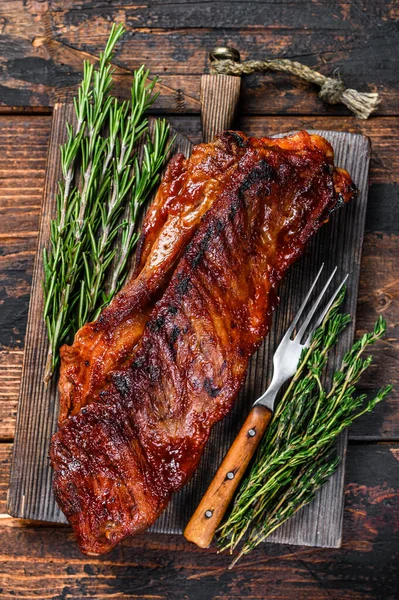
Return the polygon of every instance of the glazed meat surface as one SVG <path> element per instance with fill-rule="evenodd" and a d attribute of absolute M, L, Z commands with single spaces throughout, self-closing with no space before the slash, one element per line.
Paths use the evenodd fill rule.
<path fill-rule="evenodd" d="M 85 325 L 77 332 L 73 345 L 61 347 L 61 363 L 59 387 L 60 395 L 59 423 L 94 400 L 111 378 L 113 372 L 129 359 L 143 332 L 145 324 L 153 307 L 164 291 L 181 254 L 197 228 L 205 212 L 211 207 L 226 179 L 236 169 L 245 150 L 231 141 L 231 136 L 220 136 L 214 144 L 198 145 L 188 160 L 181 154 L 176 155 L 170 162 L 155 199 L 148 212 L 143 226 L 139 242 L 135 269 L 133 277 L 96 321 Z"/>
<path fill-rule="evenodd" d="M 114 369 L 95 399 L 65 420 L 52 442 L 51 457 L 55 472 L 54 489 L 58 503 L 74 528 L 82 552 L 96 554 L 106 552 L 127 535 L 143 531 L 156 520 L 174 492 L 180 489 L 195 470 L 214 424 L 230 410 L 244 379 L 249 358 L 266 335 L 277 299 L 277 287 L 287 269 L 302 252 L 307 241 L 322 224 L 336 205 L 353 197 L 355 189 L 348 174 L 333 167 L 333 153 L 330 145 L 322 138 L 302 132 L 282 139 L 255 139 L 238 132 L 225 133 L 215 142 L 200 147 L 212 157 L 219 146 L 234 157 L 235 167 L 223 174 L 217 193 L 174 269 L 170 269 L 169 281 L 150 313 L 143 317 L 143 327 L 126 359 Z"/>

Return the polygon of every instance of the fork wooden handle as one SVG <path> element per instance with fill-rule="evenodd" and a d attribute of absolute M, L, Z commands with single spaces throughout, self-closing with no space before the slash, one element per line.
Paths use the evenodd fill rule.
<path fill-rule="evenodd" d="M 216 530 L 220 523 L 254 453 L 272 417 L 272 412 L 267 408 L 261 405 L 253 407 L 217 472 L 196 510 L 186 527 L 184 533 L 185 538 L 200 547 L 205 548 L 209 546 Z"/>

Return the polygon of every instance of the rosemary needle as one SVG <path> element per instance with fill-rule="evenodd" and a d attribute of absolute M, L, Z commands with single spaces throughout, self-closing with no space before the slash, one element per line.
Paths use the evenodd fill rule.
<path fill-rule="evenodd" d="M 83 71 L 83 79 L 74 102 L 76 125 L 67 124 L 67 141 L 60 147 L 62 176 L 57 197 L 57 216 L 51 224 L 49 249 L 43 249 L 45 307 L 44 315 L 49 341 L 49 347 L 44 380 L 48 382 L 58 364 L 60 345 L 71 341 L 75 332 L 87 321 L 95 319 L 120 288 L 127 275 L 130 255 L 138 238 L 136 229 L 139 209 L 150 194 L 159 178 L 159 173 L 169 149 L 168 145 L 169 127 L 164 120 L 156 120 L 153 135 L 148 134 L 148 122 L 145 113 L 159 95 L 153 91 L 158 78 L 149 79 L 149 71 L 142 66 L 134 72 L 130 100 L 122 102 L 112 96 L 112 71 L 111 62 L 115 45 L 124 33 L 123 25 L 113 25 L 105 50 L 100 54 L 98 69 L 85 60 Z M 137 142 L 146 135 L 143 160 L 138 159 L 136 148 Z M 106 279 L 111 280 L 111 286 L 106 286 Z"/>

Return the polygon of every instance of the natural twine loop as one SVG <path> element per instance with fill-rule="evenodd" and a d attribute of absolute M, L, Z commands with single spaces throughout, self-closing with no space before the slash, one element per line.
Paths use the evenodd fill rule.
<path fill-rule="evenodd" d="M 346 89 L 341 79 L 328 77 L 298 62 L 286 59 L 258 60 L 251 60 L 240 63 L 230 58 L 232 56 L 239 58 L 239 54 L 234 48 L 217 48 L 210 54 L 211 64 L 211 73 L 239 76 L 264 71 L 282 72 L 296 76 L 310 83 L 317 84 L 320 88 L 319 97 L 324 101 L 331 104 L 344 103 L 359 119 L 366 119 L 376 110 L 380 101 L 378 93 L 361 93 L 351 89 Z"/>

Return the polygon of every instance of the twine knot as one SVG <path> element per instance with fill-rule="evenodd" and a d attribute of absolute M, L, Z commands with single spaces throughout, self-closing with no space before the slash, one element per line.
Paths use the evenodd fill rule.
<path fill-rule="evenodd" d="M 343 94 L 346 88 L 341 79 L 327 78 L 325 82 L 322 85 L 318 95 L 320 99 L 326 102 L 331 104 L 335 104 L 342 103 L 343 98 Z"/>

